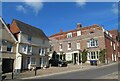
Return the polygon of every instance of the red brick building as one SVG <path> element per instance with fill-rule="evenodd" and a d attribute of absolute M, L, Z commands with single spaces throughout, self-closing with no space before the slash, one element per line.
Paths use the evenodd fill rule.
<path fill-rule="evenodd" d="M 109 63 L 113 61 L 118 61 L 118 55 L 120 52 L 118 49 L 119 47 L 119 43 L 116 39 L 116 35 L 118 38 L 118 31 L 116 30 L 115 32 L 111 30 L 112 31 L 107 31 L 102 27 L 98 25 L 95 24 L 91 26 L 83 27 L 82 26 L 79 22 L 76 29 L 64 32 L 61 29 L 60 32 L 49 37 L 50 42 L 52 49 L 52 51 L 56 51 L 59 56 L 59 60 L 60 59 L 64 60 L 63 59 L 67 61 L 70 61 L 76 64 L 76 63 L 79 64 L 81 59 L 80 56 L 81 56 L 79 51 L 83 51 L 84 49 L 88 50 L 87 58 L 87 62 L 89 62 L 91 60 L 98 60 L 99 63 L 99 53 L 100 49 L 106 49 L 105 59 L 106 63 Z"/>
<path fill-rule="evenodd" d="M 116 55 L 117 56 L 115 57 L 120 57 L 120 39 L 119 41 L 120 36 L 120 32 L 116 29 L 114 30 L 113 30 L 108 31 L 112 34 L 114 43 L 114 48 L 115 50 L 114 51 Z M 116 59 L 118 62 L 118 58 Z"/>

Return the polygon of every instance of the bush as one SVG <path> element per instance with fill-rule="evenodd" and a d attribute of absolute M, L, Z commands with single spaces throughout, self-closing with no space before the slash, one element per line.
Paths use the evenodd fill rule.
<path fill-rule="evenodd" d="M 82 52 L 82 61 L 84 64 L 87 60 L 87 54 L 88 52 L 85 48 Z"/>
<path fill-rule="evenodd" d="M 73 61 L 67 61 L 67 63 L 73 63 Z"/>
<path fill-rule="evenodd" d="M 99 60 L 101 63 L 105 63 L 105 56 L 106 50 L 104 49 L 101 50 L 100 48 L 99 56 Z"/>

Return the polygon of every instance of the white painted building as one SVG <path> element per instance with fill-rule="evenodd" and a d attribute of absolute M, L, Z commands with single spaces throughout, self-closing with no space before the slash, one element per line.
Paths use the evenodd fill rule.
<path fill-rule="evenodd" d="M 15 59 L 16 53 L 16 45 L 17 41 L 14 37 L 12 33 L 10 32 L 9 28 L 1 17 L 0 18 L 0 74 L 1 76 L 3 72 L 4 73 L 12 72 L 14 68 Z"/>
<path fill-rule="evenodd" d="M 16 49 L 16 59 L 17 63 L 15 65 L 15 70 L 18 72 L 20 72 L 20 70 L 29 69 L 33 69 L 35 67 L 40 68 L 47 67 L 48 65 L 48 58 L 49 58 L 47 50 L 49 47 L 50 46 L 49 43 L 47 36 L 44 34 L 42 30 L 34 27 L 18 20 L 16 20 L 14 19 L 10 27 L 10 29 L 13 34 L 17 40 L 18 41 Z"/>

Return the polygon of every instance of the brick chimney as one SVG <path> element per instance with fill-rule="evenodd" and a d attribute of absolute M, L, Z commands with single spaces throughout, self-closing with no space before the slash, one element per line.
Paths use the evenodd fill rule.
<path fill-rule="evenodd" d="M 93 25 L 94 27 L 98 27 L 100 25 L 94 24 Z"/>
<path fill-rule="evenodd" d="M 81 23 L 77 23 L 77 29 L 79 29 L 83 26 L 82 25 Z"/>
<path fill-rule="evenodd" d="M 60 29 L 60 33 L 64 32 L 62 31 L 64 30 Z"/>

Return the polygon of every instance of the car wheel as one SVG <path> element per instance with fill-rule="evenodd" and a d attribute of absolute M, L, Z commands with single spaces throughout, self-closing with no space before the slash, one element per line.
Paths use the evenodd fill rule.
<path fill-rule="evenodd" d="M 59 67 L 62 67 L 62 64 L 58 64 Z"/>

